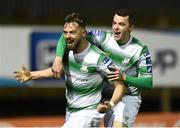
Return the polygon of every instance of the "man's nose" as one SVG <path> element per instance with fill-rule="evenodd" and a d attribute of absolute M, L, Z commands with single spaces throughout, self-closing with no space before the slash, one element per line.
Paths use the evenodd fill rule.
<path fill-rule="evenodd" d="M 114 29 L 118 30 L 119 29 L 119 25 L 115 25 Z"/>
<path fill-rule="evenodd" d="M 67 33 L 65 38 L 67 39 L 71 38 L 71 34 Z"/>

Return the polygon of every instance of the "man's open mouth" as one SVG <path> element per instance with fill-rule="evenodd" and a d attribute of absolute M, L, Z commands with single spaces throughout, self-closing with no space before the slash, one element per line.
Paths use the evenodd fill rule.
<path fill-rule="evenodd" d="M 114 36 L 115 35 L 117 36 L 121 34 L 121 32 L 114 32 Z"/>

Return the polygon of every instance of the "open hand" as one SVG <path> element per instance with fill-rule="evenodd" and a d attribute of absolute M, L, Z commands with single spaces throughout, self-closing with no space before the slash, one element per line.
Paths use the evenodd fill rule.
<path fill-rule="evenodd" d="M 26 82 L 30 80 L 31 80 L 31 75 L 30 71 L 28 71 L 26 67 L 23 65 L 20 70 L 21 71 L 16 71 L 12 72 L 14 73 L 14 78 L 15 76 L 16 80 L 21 82 L 22 83 Z"/>

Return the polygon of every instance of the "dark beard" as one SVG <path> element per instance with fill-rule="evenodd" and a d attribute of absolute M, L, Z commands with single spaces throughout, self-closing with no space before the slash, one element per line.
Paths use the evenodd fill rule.
<path fill-rule="evenodd" d="M 69 45 L 67 44 L 68 49 L 73 51 L 76 52 L 80 45 L 81 41 L 81 39 L 78 40 L 78 41 Z"/>

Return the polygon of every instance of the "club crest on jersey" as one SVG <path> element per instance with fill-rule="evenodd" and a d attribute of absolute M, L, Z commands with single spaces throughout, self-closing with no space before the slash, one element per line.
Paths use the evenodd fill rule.
<path fill-rule="evenodd" d="M 124 65 L 127 65 L 129 63 L 130 59 L 126 58 L 125 57 L 122 61 L 123 66 Z"/>
<path fill-rule="evenodd" d="M 87 73 L 88 71 L 88 70 L 87 66 L 82 65 L 82 67 L 80 69 L 81 72 Z"/>

